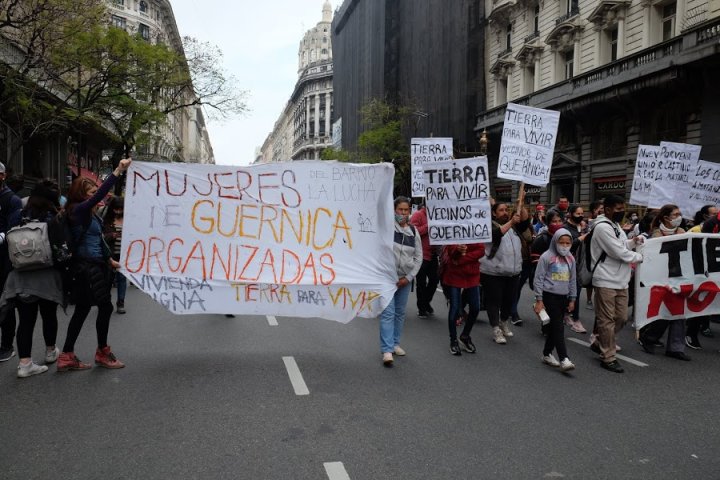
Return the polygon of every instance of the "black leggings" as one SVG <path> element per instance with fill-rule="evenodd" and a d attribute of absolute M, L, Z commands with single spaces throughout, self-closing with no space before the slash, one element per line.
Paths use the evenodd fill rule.
<path fill-rule="evenodd" d="M 543 332 L 547 334 L 545 344 L 543 351 L 544 356 L 550 355 L 556 348 L 559 359 L 562 360 L 567 357 L 567 353 L 564 336 L 564 317 L 567 312 L 568 302 L 568 297 L 564 295 L 559 295 L 548 292 L 543 292 L 543 301 L 546 311 L 550 318 L 550 323 L 543 328 Z"/>
<path fill-rule="evenodd" d="M 17 332 L 17 339 L 18 354 L 20 358 L 27 358 L 31 357 L 33 334 L 38 312 L 38 308 L 42 319 L 43 331 L 43 335 L 46 346 L 54 346 L 56 342 L 58 324 L 56 312 L 57 308 L 57 304 L 48 300 L 41 299 L 38 301 L 27 303 L 19 301 L 15 304 L 19 315 L 19 326 Z"/>
<path fill-rule="evenodd" d="M 518 279 L 519 275 L 511 276 L 498 276 L 481 273 L 481 281 L 488 318 L 492 327 L 499 326 L 499 320 L 506 321 L 510 316 Z"/>
<path fill-rule="evenodd" d="M 63 348 L 63 352 L 73 352 L 76 341 L 79 335 L 85 320 L 89 313 L 92 306 L 88 304 L 77 304 L 68 326 L 67 336 Z M 111 302 L 107 301 L 98 305 L 98 312 L 96 320 L 96 327 L 98 348 L 106 347 L 107 343 L 110 318 L 113 311 L 113 306 Z"/>

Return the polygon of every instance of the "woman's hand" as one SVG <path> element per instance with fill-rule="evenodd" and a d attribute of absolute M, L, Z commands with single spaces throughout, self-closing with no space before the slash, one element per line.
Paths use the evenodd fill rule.
<path fill-rule="evenodd" d="M 110 258 L 109 261 L 111 268 L 116 270 L 120 268 L 120 266 L 119 262 L 115 261 L 114 259 Z"/>
<path fill-rule="evenodd" d="M 119 163 L 117 168 L 114 170 L 113 174 L 117 177 L 118 177 L 128 169 L 132 162 L 132 158 L 125 158 L 127 159 L 122 159 Z"/>
<path fill-rule="evenodd" d="M 536 301 L 533 308 L 535 313 L 538 314 L 545 308 L 542 300 L 536 300 Z"/>
<path fill-rule="evenodd" d="M 569 301 L 567 311 L 569 312 L 573 312 L 575 308 L 575 302 L 576 301 L 573 300 Z"/>
<path fill-rule="evenodd" d="M 402 288 L 406 286 L 410 283 L 408 279 L 405 277 L 401 277 L 403 278 L 400 278 L 396 284 L 396 285 L 398 288 Z"/>

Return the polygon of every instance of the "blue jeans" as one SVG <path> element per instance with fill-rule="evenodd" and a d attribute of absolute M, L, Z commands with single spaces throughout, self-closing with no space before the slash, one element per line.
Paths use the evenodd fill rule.
<path fill-rule="evenodd" d="M 479 312 L 480 304 L 478 287 L 464 289 L 457 287 L 447 286 L 450 303 L 448 318 L 449 333 L 451 342 L 457 341 L 456 319 L 459 317 L 462 306 L 463 294 L 464 293 L 469 306 L 469 310 L 467 318 L 465 319 L 463 331 L 461 335 L 462 338 L 469 337 Z"/>
<path fill-rule="evenodd" d="M 126 295 L 127 285 L 127 279 L 122 273 L 118 271 L 115 275 L 115 280 L 117 288 L 117 301 L 123 303 Z"/>
<path fill-rule="evenodd" d="M 395 346 L 399 345 L 400 339 L 404 324 L 406 307 L 411 289 L 411 283 L 404 287 L 398 288 L 390 302 L 380 315 L 380 341 L 382 353 L 393 352 Z"/>

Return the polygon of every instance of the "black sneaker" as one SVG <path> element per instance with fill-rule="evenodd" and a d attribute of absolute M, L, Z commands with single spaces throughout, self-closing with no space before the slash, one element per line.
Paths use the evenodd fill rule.
<path fill-rule="evenodd" d="M 464 338 L 461 336 L 458 341 L 460 346 L 464 350 L 469 353 L 476 353 L 476 348 L 472 341 L 470 336 L 464 337 Z"/>
<path fill-rule="evenodd" d="M 685 338 L 685 342 L 687 346 L 693 349 L 697 350 L 702 349 L 702 347 L 697 337 L 686 336 Z"/>
<path fill-rule="evenodd" d="M 655 347 L 653 343 L 646 340 L 645 341 L 642 337 L 638 339 L 638 342 L 644 351 L 649 354 L 654 354 L 654 349 Z"/>
<path fill-rule="evenodd" d="M 461 356 L 462 354 L 459 346 L 457 341 L 453 341 L 450 345 L 450 353 L 455 356 Z"/>
<path fill-rule="evenodd" d="M 608 363 L 602 362 L 601 361 L 601 366 L 605 369 L 615 373 L 622 373 L 625 371 L 624 370 L 617 360 Z"/>
<path fill-rule="evenodd" d="M 418 318 L 428 318 L 428 312 L 424 311 L 425 310 L 420 310 L 418 313 Z"/>
<path fill-rule="evenodd" d="M 511 323 L 515 326 L 522 326 L 523 324 L 523 320 L 517 315 L 513 315 L 511 319 Z"/>
<path fill-rule="evenodd" d="M 426 310 L 429 315 L 433 315 L 435 313 L 433 308 L 429 305 L 428 305 L 426 309 Z"/>
<path fill-rule="evenodd" d="M 7 361 L 14 356 L 15 356 L 15 352 L 13 348 L 12 347 L 9 349 L 0 349 L 0 362 L 4 362 Z"/>

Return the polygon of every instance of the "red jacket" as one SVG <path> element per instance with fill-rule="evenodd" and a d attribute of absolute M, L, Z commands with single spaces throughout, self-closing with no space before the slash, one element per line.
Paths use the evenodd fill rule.
<path fill-rule="evenodd" d="M 453 245 L 445 246 L 446 251 L 441 257 L 441 262 L 444 258 L 448 262 L 443 266 L 441 282 L 445 285 L 460 288 L 471 288 L 479 285 L 480 281 L 480 266 L 479 259 L 485 255 L 485 245 L 481 243 L 479 244 L 468 244 L 466 254 L 462 256 L 458 249 L 458 245 Z"/>
<path fill-rule="evenodd" d="M 421 237 L 421 240 L 423 252 L 423 260 L 432 260 L 432 251 L 429 240 L 427 215 L 426 208 L 421 208 L 411 216 L 410 222 L 417 230 Z"/>

